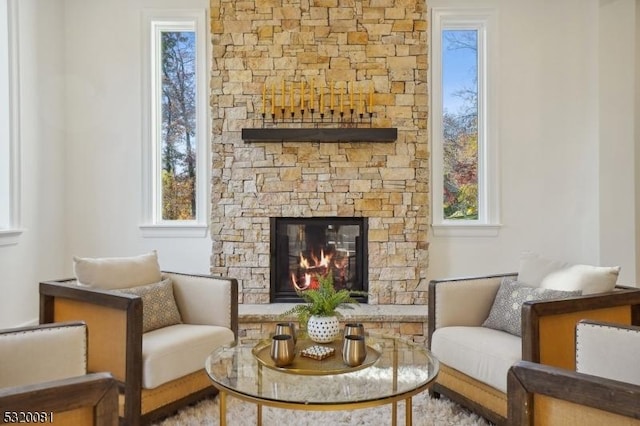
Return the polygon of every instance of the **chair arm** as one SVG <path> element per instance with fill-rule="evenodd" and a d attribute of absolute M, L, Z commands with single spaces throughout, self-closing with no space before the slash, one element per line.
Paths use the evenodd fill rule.
<path fill-rule="evenodd" d="M 621 289 L 609 292 L 575 297 L 559 300 L 537 301 L 524 302 L 522 309 L 522 356 L 523 360 L 555 366 L 575 371 L 575 329 L 578 322 L 584 319 L 607 321 L 625 325 L 640 324 L 640 289 Z"/>
<path fill-rule="evenodd" d="M 576 330 L 576 371 L 601 377 L 632 383 L 640 386 L 640 371 L 637 367 L 638 357 L 640 353 L 640 327 L 631 325 L 622 325 L 600 321 L 582 320 L 578 323 Z M 611 354 L 616 354 L 612 358 Z"/>
<path fill-rule="evenodd" d="M 8 329 L 0 331 L 0 382 L 3 387 L 13 387 L 64 379 L 70 377 L 85 375 L 87 371 L 87 327 L 83 321 L 57 323 Z"/>
<path fill-rule="evenodd" d="M 217 325 L 231 329 L 237 339 L 238 325 L 238 285 L 237 280 L 229 278 L 204 275 L 195 275 L 172 272 L 163 272 L 164 276 L 172 277 L 175 298 L 183 320 L 186 324 L 198 324 Z"/>
<path fill-rule="evenodd" d="M 433 280 L 429 283 L 428 292 L 428 314 L 429 342 L 434 331 L 438 328 L 449 326 L 480 326 L 488 316 L 492 305 L 503 277 L 518 276 L 514 273 L 494 275 L 440 280 Z"/>
<path fill-rule="evenodd" d="M 118 422 L 118 392 L 117 383 L 111 375 L 103 372 L 31 385 L 0 389 L 0 412 L 3 416 L 3 423 L 7 419 L 18 421 L 7 421 L 7 423 L 16 423 L 20 421 L 27 423 L 45 423 L 104 426 L 116 426 Z"/>
<path fill-rule="evenodd" d="M 508 390 L 508 424 L 514 426 L 533 425 L 534 417 L 541 424 L 551 416 L 561 415 L 562 419 L 555 417 L 556 423 L 562 420 L 575 420 L 574 424 L 613 424 L 620 420 L 619 416 L 640 418 L 640 386 L 580 373 L 550 366 L 520 360 L 509 369 L 507 382 Z"/>
<path fill-rule="evenodd" d="M 74 280 L 64 280 L 40 282 L 40 323 L 83 320 L 87 325 L 88 333 L 88 363 L 87 368 L 89 372 L 110 371 L 118 381 L 125 382 L 127 377 L 136 377 L 136 365 L 141 366 L 142 358 L 142 301 L 139 296 L 123 293 L 116 293 L 77 285 Z"/>

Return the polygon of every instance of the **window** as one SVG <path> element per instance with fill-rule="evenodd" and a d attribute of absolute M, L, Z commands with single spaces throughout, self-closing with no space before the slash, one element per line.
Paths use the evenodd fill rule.
<path fill-rule="evenodd" d="M 145 118 L 145 224 L 141 228 L 146 236 L 206 236 L 207 188 L 208 116 L 207 63 L 205 11 L 172 12 L 169 17 L 152 12 L 146 14 L 145 42 L 147 62 L 144 67 L 144 85 L 146 93 Z"/>
<path fill-rule="evenodd" d="M 17 6 L 14 0 L 0 0 L 0 98 L 9 102 L 0 102 L 0 245 L 16 244 L 22 231 L 20 227 L 20 205 L 19 190 L 20 186 L 19 157 L 18 85 L 17 34 L 15 24 L 17 20 Z"/>
<path fill-rule="evenodd" d="M 496 52 L 495 13 L 488 9 L 445 8 L 433 7 L 432 12 L 431 74 L 432 100 L 431 122 L 433 150 L 433 228 L 435 236 L 498 235 L 498 205 L 496 104 L 497 94 L 495 62 Z"/>

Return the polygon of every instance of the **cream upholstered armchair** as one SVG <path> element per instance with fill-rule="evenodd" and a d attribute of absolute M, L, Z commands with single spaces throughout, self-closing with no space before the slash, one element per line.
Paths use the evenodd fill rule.
<path fill-rule="evenodd" d="M 508 423 L 514 426 L 535 425 L 587 426 L 640 424 L 640 367 L 637 362 L 640 351 L 640 327 L 592 321 L 581 321 L 576 328 L 576 371 L 569 370 L 525 361 L 520 361 L 510 368 L 508 375 Z"/>
<path fill-rule="evenodd" d="M 574 348 L 576 323 L 583 319 L 610 321 L 622 324 L 640 324 L 640 289 L 614 288 L 617 277 L 617 268 L 600 268 L 581 265 L 577 268 L 565 264 L 547 265 L 541 258 L 522 259 L 518 273 L 431 281 L 429 287 L 428 346 L 440 362 L 440 373 L 431 391 L 434 396 L 442 394 L 474 411 L 497 424 L 505 424 L 507 417 L 507 372 L 514 363 L 523 360 L 575 370 Z M 546 287 L 550 282 L 554 287 Z"/>
<path fill-rule="evenodd" d="M 49 423 L 61 425 L 114 426 L 118 424 L 117 400 L 118 396 L 117 383 L 109 373 L 86 374 L 87 327 L 83 322 L 70 322 L 9 329 L 0 331 L 0 411 L 3 417 L 0 422 L 5 423 Z"/>
<path fill-rule="evenodd" d="M 216 393 L 204 369 L 204 365 L 207 355 L 218 347 L 232 342 L 237 338 L 238 300 L 237 281 L 233 279 L 200 275 L 192 275 L 160 271 L 157 260 L 157 254 L 153 253 L 130 258 L 74 259 L 76 279 L 41 282 L 40 287 L 41 308 L 39 320 L 43 323 L 74 320 L 82 320 L 87 323 L 89 336 L 88 371 L 109 371 L 120 382 L 121 394 L 119 409 L 122 422 L 132 426 L 147 423 L 170 414 L 185 405 Z"/>

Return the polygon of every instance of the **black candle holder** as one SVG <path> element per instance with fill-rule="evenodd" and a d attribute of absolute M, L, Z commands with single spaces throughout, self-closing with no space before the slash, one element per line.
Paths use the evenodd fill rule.
<path fill-rule="evenodd" d="M 297 124 L 309 124 L 316 128 L 333 126 L 344 127 L 373 127 L 374 111 L 363 112 L 363 111 L 358 112 L 353 108 L 348 108 L 347 111 L 333 109 L 329 109 L 327 114 L 322 110 L 319 111 L 314 108 L 303 108 L 295 109 L 279 108 L 278 110 L 274 109 L 270 114 L 264 112 L 260 114 L 262 121 L 262 128 L 271 128 L 286 127 Z"/>

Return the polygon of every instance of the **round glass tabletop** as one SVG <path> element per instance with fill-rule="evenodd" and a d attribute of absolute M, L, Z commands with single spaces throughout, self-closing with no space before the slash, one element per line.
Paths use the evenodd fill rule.
<path fill-rule="evenodd" d="M 256 358 L 254 350 L 256 343 L 242 343 L 220 348 L 211 353 L 206 362 L 206 370 L 217 388 L 245 399 L 277 405 L 365 405 L 369 402 L 375 404 L 405 399 L 426 389 L 437 376 L 439 365 L 437 359 L 423 346 L 397 338 L 391 337 L 369 335 L 365 338 L 367 345 L 379 352 L 379 358 L 371 365 L 365 368 L 340 374 L 319 375 L 307 374 L 294 374 L 267 367 Z M 298 352 L 303 348 L 295 347 Z"/>

